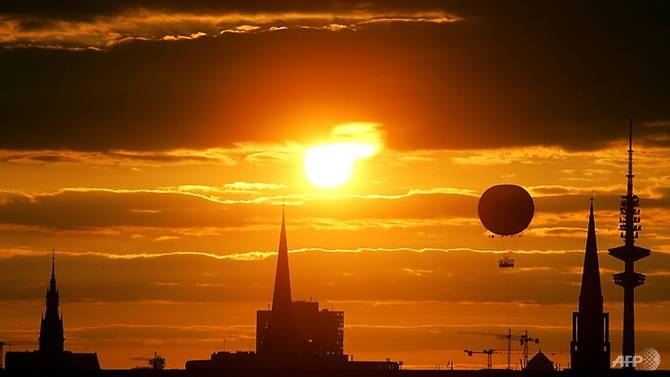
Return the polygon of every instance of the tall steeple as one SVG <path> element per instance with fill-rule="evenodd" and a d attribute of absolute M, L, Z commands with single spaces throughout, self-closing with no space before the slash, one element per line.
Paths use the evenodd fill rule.
<path fill-rule="evenodd" d="M 274 288 L 272 308 L 273 311 L 285 311 L 289 309 L 292 301 L 290 279 L 288 253 L 287 238 L 285 224 L 285 206 L 282 207 L 282 219 L 279 244 L 277 264 L 276 268 Z"/>
<path fill-rule="evenodd" d="M 579 302 L 580 309 L 596 309 L 602 312 L 603 306 L 603 300 L 601 287 L 599 265 L 595 225 L 593 199 L 590 200 L 590 210 L 584 261 L 582 278 Z"/>
<path fill-rule="evenodd" d="M 42 318 L 41 323 L 39 342 L 39 351 L 44 352 L 64 352 L 64 339 L 63 322 L 62 317 L 59 313 L 59 293 L 57 287 L 55 275 L 55 252 L 52 250 L 52 270 L 50 282 L 46 295 L 46 311 Z"/>
<path fill-rule="evenodd" d="M 571 351 L 571 365 L 573 370 L 588 370 L 592 371 L 609 369 L 610 365 L 609 318 L 608 313 L 603 313 L 603 300 L 601 287 L 593 203 L 591 198 L 589 219 L 585 251 L 581 286 L 579 298 L 579 312 L 573 312 Z"/>
<path fill-rule="evenodd" d="M 633 193 L 633 159 L 632 136 L 632 119 L 629 125 L 628 171 L 627 178 L 627 194 L 621 197 L 619 224 L 620 236 L 624 241 L 624 245 L 609 250 L 609 254 L 620 260 L 624 261 L 624 272 L 613 274 L 614 282 L 624 288 L 624 303 L 622 355 L 632 360 L 635 354 L 634 306 L 634 288 L 644 283 L 646 276 L 634 271 L 634 262 L 650 255 L 651 251 L 635 245 L 635 241 L 638 237 L 638 233 L 641 229 L 640 223 L 639 197 Z M 634 369 L 634 365 L 624 365 L 624 369 Z"/>
<path fill-rule="evenodd" d="M 57 288 L 55 276 L 55 250 L 52 250 L 52 269 L 50 281 L 50 285 L 49 290 L 56 291 L 57 293 Z"/>

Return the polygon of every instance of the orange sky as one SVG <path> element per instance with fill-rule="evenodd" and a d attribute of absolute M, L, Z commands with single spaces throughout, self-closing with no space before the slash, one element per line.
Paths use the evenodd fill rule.
<path fill-rule="evenodd" d="M 324 190 L 309 186 L 302 173 L 301 145 L 293 143 L 208 152 L 220 162 L 181 162 L 173 164 L 127 161 L 110 163 L 106 157 L 81 157 L 83 161 L 50 163 L 13 161 L 2 164 L 2 175 L 12 175 L 11 187 L 4 187 L 2 249 L 3 324 L 0 332 L 7 338 L 36 338 L 49 267 L 48 248 L 58 248 L 57 268 L 68 347 L 75 350 L 98 350 L 103 367 L 128 367 L 136 363 L 127 357 L 158 352 L 165 355 L 171 367 L 181 367 L 187 358 L 204 358 L 225 344 L 227 349 L 254 349 L 254 312 L 270 303 L 282 200 L 286 202 L 293 285 L 296 299 L 313 299 L 346 313 L 346 351 L 360 358 L 392 357 L 411 365 L 431 366 L 453 360 L 463 367 L 482 365 L 483 360 L 467 359 L 461 348 L 505 348 L 496 338 L 458 334 L 462 331 L 503 332 L 509 326 L 541 338 L 543 351 L 566 351 L 572 311 L 576 309 L 589 196 L 594 195 L 600 251 L 620 244 L 616 230 L 616 196 L 624 190 L 625 146 L 621 142 L 611 148 L 587 152 L 569 152 L 556 148 L 527 148 L 492 150 L 400 152 L 388 149 L 357 164 L 354 179 L 342 189 Z M 663 196 L 668 150 L 640 146 L 636 158 L 636 189 L 642 197 L 644 228 L 639 244 L 654 250 L 654 256 L 638 264 L 649 280 L 638 292 L 638 343 L 664 351 L 667 313 L 668 235 Z M 518 239 L 490 240 L 476 217 L 477 196 L 489 185 L 509 181 L 524 185 L 535 197 L 537 213 L 528 230 Z M 618 349 L 622 293 L 610 279 L 622 266 L 605 253 L 600 256 L 606 306 L 612 317 L 613 351 Z M 510 273 L 499 272 L 496 261 L 507 247 L 518 250 L 516 269 Z M 249 159 L 260 150 L 276 157 L 259 163 Z M 58 184 L 50 178 L 54 173 L 73 186 Z M 554 358 L 567 366 L 564 353 Z"/>
<path fill-rule="evenodd" d="M 610 278 L 623 267 L 605 251 L 621 244 L 617 229 L 618 196 L 625 193 L 627 117 L 635 120 L 635 190 L 641 197 L 643 229 L 638 243 L 654 252 L 636 265 L 648 280 L 636 293 L 637 347 L 653 347 L 670 361 L 667 312 L 670 307 L 669 133 L 666 12 L 651 21 L 649 9 L 603 9 L 594 23 L 576 3 L 565 8 L 446 5 L 437 2 L 397 3 L 273 5 L 253 1 L 239 9 L 202 0 L 192 7 L 157 3 L 62 10 L 47 2 L 40 7 L 0 6 L 0 13 L 8 22 L 0 26 L 1 99 L 6 105 L 0 116 L 0 340 L 37 339 L 50 267 L 50 249 L 55 248 L 67 350 L 98 352 L 103 369 L 137 366 L 131 356 L 165 355 L 168 367 L 181 369 L 187 359 L 206 358 L 215 350 L 253 350 L 255 313 L 270 303 L 282 203 L 286 209 L 294 297 L 345 311 L 345 352 L 359 360 L 393 358 L 408 366 L 432 368 L 453 359 L 457 368 L 484 367 L 485 356 L 467 358 L 462 349 L 505 348 L 501 340 L 461 332 L 520 333 L 527 329 L 550 357 L 566 368 L 572 311 L 576 311 L 590 197 L 594 196 L 605 309 L 610 312 L 613 358 L 620 350 L 622 290 Z M 333 141 L 335 128 L 350 121 L 372 124 L 381 146 L 375 155 L 357 160 L 351 182 L 337 189 L 320 189 L 308 182 L 303 171 L 303 155 L 308 147 Z M 536 216 L 522 238 L 491 240 L 477 218 L 477 198 L 488 186 L 510 182 L 524 186 L 535 199 Z M 496 261 L 506 249 L 514 249 L 518 267 L 503 274 Z M 612 21 L 625 12 L 636 29 L 631 31 Z M 494 363 L 502 367 L 506 356 L 495 354 Z"/>

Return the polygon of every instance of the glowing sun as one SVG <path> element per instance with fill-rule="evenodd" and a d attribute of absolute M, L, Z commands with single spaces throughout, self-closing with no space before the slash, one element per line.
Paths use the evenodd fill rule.
<path fill-rule="evenodd" d="M 332 188 L 344 185 L 348 182 L 353 174 L 355 161 L 359 159 L 369 157 L 376 153 L 377 149 L 376 145 L 352 142 L 344 142 L 342 143 L 337 143 L 314 146 L 306 150 L 304 157 L 304 169 L 307 179 L 313 184 L 319 187 L 326 188 Z"/>

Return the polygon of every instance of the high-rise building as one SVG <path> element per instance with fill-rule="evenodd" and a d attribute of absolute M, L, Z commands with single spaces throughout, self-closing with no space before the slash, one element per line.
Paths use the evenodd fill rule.
<path fill-rule="evenodd" d="M 343 351 L 343 337 L 344 313 L 340 311 L 320 310 L 318 302 L 292 301 L 289 267 L 288 248 L 285 219 L 283 213 L 280 235 L 272 305 L 271 310 L 257 310 L 256 347 L 256 353 L 262 356 L 275 357 L 296 357 L 304 356 L 338 358 L 346 361 L 347 357 Z"/>
<path fill-rule="evenodd" d="M 231 352 L 214 352 L 209 360 L 191 360 L 186 363 L 186 371 L 205 371 L 213 373 L 223 371 L 241 374 L 262 371 L 308 371 L 312 372 L 329 371 L 364 371 L 368 373 L 376 372 L 385 373 L 399 370 L 400 363 L 392 361 L 349 361 L 343 347 L 344 331 L 344 312 L 319 309 L 319 303 L 311 301 L 292 301 L 289 267 L 289 259 L 285 217 L 282 213 L 282 218 L 272 304 L 270 310 L 258 310 L 256 317 L 256 352 L 245 351 Z"/>
<path fill-rule="evenodd" d="M 590 371 L 606 370 L 610 368 L 609 316 L 603 309 L 603 300 L 600 277 L 593 202 L 593 198 L 591 201 L 580 293 L 579 298 L 579 307 L 577 312 L 573 312 L 572 319 L 572 340 L 570 344 L 571 367 L 573 370 Z"/>

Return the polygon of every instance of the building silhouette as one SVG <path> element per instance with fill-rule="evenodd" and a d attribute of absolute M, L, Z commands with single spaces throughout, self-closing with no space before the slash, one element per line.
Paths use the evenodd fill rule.
<path fill-rule="evenodd" d="M 555 370 L 553 361 L 551 361 L 540 349 L 528 362 L 524 370 L 530 372 L 551 372 Z"/>
<path fill-rule="evenodd" d="M 641 229 L 640 221 L 639 198 L 633 191 L 633 160 L 632 137 L 632 120 L 629 125 L 629 137 L 627 187 L 626 195 L 621 196 L 619 224 L 620 236 L 624 241 L 624 245 L 609 250 L 609 254 L 620 260 L 624 261 L 624 271 L 613 275 L 614 283 L 624 288 L 623 338 L 622 347 L 622 355 L 631 359 L 635 354 L 634 304 L 634 289 L 644 283 L 646 276 L 634 271 L 634 262 L 650 255 L 651 250 L 634 245 L 639 233 Z M 630 364 L 622 366 L 626 369 L 635 369 L 634 365 Z"/>
<path fill-rule="evenodd" d="M 293 301 L 291 293 L 288 247 L 285 216 L 282 212 L 282 218 L 272 304 L 271 310 L 258 310 L 256 317 L 256 352 L 214 352 L 209 360 L 195 360 L 187 361 L 186 366 L 187 371 L 229 371 L 243 373 L 255 371 L 276 371 L 280 370 L 301 371 L 398 371 L 399 363 L 391 361 L 350 361 L 344 351 L 344 312 L 319 309 L 319 303 L 310 301 Z"/>
<path fill-rule="evenodd" d="M 572 339 L 570 346 L 571 369 L 581 371 L 593 371 L 608 370 L 610 366 L 609 319 L 609 314 L 603 311 L 603 299 L 601 287 L 594 214 L 593 199 L 591 199 L 587 236 L 580 293 L 578 311 L 572 313 Z"/>
<path fill-rule="evenodd" d="M 59 295 L 55 275 L 55 255 L 52 254 L 52 269 L 49 287 L 46 294 L 46 311 L 41 320 L 39 343 L 39 351 L 44 352 L 64 352 L 64 338 L 63 321 L 62 316 L 59 312 Z"/>
<path fill-rule="evenodd" d="M 50 280 L 46 295 L 46 310 L 41 319 L 39 342 L 39 349 L 31 352 L 7 352 L 5 356 L 6 369 L 26 371 L 35 370 L 99 370 L 100 366 L 96 353 L 74 353 L 64 350 L 64 339 L 63 319 L 59 311 L 59 293 L 55 276 L 55 254 L 52 253 L 52 268 Z"/>
<path fill-rule="evenodd" d="M 283 213 L 280 235 L 272 305 L 271 310 L 257 310 L 256 345 L 256 354 L 268 356 L 315 356 L 344 359 L 348 357 L 343 353 L 343 339 L 344 313 L 340 311 L 319 310 L 319 302 L 292 301 L 289 267 L 287 239 L 285 225 L 285 217 Z"/>

